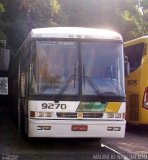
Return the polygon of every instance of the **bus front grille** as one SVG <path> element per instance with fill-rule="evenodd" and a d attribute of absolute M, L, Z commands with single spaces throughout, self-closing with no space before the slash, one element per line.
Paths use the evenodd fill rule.
<path fill-rule="evenodd" d="M 58 112 L 56 113 L 58 118 L 77 118 L 77 112 Z M 83 114 L 83 118 L 102 118 L 103 117 L 103 113 L 96 113 L 88 112 L 84 112 Z"/>

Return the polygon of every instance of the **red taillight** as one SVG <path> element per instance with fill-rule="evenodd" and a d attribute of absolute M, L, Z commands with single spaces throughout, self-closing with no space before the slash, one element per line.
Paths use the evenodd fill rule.
<path fill-rule="evenodd" d="M 148 87 L 146 87 L 145 90 L 143 100 L 143 107 L 146 109 L 148 109 Z"/>

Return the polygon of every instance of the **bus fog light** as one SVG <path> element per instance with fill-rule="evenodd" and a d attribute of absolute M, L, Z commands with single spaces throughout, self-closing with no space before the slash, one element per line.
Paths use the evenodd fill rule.
<path fill-rule="evenodd" d="M 43 130 L 43 126 L 37 126 L 37 130 Z"/>
<path fill-rule="evenodd" d="M 107 118 L 114 118 L 114 113 L 107 113 Z"/>
<path fill-rule="evenodd" d="M 51 130 L 51 126 L 44 126 L 44 130 Z"/>
<path fill-rule="evenodd" d="M 115 116 L 115 118 L 121 118 L 121 113 L 116 113 Z"/>
<path fill-rule="evenodd" d="M 113 131 L 113 128 L 115 127 L 110 127 L 112 126 L 108 127 L 107 126 L 107 131 Z"/>
<path fill-rule="evenodd" d="M 120 131 L 121 129 L 121 127 L 114 127 L 114 131 Z"/>
<path fill-rule="evenodd" d="M 37 117 L 44 117 L 44 112 L 38 112 L 36 113 Z"/>
<path fill-rule="evenodd" d="M 47 117 L 52 117 L 52 113 L 50 112 L 45 112 L 44 116 Z"/>

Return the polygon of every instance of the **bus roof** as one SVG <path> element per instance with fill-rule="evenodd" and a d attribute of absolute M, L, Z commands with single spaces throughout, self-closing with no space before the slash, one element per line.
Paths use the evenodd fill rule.
<path fill-rule="evenodd" d="M 148 43 L 148 35 L 145 36 L 143 36 L 129 41 L 126 41 L 124 44 L 125 47 L 136 44 L 141 43 L 145 43 L 143 42 Z"/>
<path fill-rule="evenodd" d="M 66 38 L 83 39 L 98 39 L 115 40 L 121 40 L 122 42 L 122 36 L 118 33 L 110 30 L 102 29 L 89 28 L 75 27 L 53 27 L 49 28 L 44 28 L 32 29 L 30 33 L 31 34 L 31 38 Z"/>

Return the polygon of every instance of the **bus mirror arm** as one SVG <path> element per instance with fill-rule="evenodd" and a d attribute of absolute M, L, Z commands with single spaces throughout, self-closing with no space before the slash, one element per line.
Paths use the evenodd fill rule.
<path fill-rule="evenodd" d="M 124 66 L 125 76 L 127 77 L 130 73 L 130 66 L 129 61 L 124 61 Z"/>

